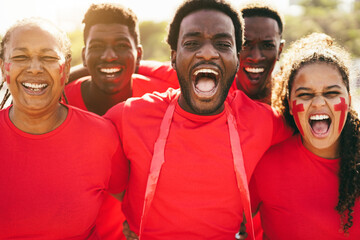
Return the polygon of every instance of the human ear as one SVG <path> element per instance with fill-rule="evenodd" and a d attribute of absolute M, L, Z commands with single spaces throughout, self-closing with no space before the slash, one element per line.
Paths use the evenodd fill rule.
<path fill-rule="evenodd" d="M 176 70 L 176 53 L 178 53 L 174 50 L 171 50 L 171 64 L 173 69 Z"/>

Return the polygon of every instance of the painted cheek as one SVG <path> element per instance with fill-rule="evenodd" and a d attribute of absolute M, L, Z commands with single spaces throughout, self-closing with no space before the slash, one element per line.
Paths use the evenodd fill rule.
<path fill-rule="evenodd" d="M 337 111 L 341 111 L 340 116 L 339 126 L 338 128 L 339 134 L 341 131 L 345 120 L 345 116 L 347 109 L 348 111 L 348 105 L 346 103 L 344 98 L 342 97 L 340 97 L 341 102 L 335 105 L 334 106 L 334 110 Z"/>
<path fill-rule="evenodd" d="M 10 75 L 8 74 L 10 71 L 11 67 L 11 63 L 6 63 L 5 61 L 4 66 L 5 70 L 7 73 L 5 75 L 6 80 L 7 84 L 10 84 Z"/>
<path fill-rule="evenodd" d="M 11 64 L 12 63 L 6 63 L 5 61 L 4 66 L 6 71 L 9 72 L 10 72 Z"/>
<path fill-rule="evenodd" d="M 304 132 L 301 125 L 299 120 L 299 116 L 298 114 L 299 112 L 303 112 L 304 110 L 303 104 L 296 104 L 296 100 L 295 99 L 292 103 L 292 110 L 294 119 L 297 126 L 301 135 L 304 136 Z"/>

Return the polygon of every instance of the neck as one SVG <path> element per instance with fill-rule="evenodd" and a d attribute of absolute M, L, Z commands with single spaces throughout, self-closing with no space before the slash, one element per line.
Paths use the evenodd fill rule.
<path fill-rule="evenodd" d="M 91 80 L 82 83 L 81 90 L 84 102 L 86 106 L 88 111 L 95 113 L 99 115 L 104 115 L 107 111 L 109 109 L 115 105 L 126 100 L 132 96 L 132 86 L 130 85 L 124 88 L 119 92 L 113 94 L 109 94 L 104 92 L 97 87 Z"/>
<path fill-rule="evenodd" d="M 247 96 L 253 100 L 256 100 L 270 105 L 271 103 L 271 79 L 266 79 L 267 83 L 263 88 L 259 89 L 258 90 L 258 91 L 252 94 L 246 94 Z M 239 81 L 239 77 L 237 77 L 236 80 L 236 84 L 237 88 L 245 93 L 246 93 L 242 87 Z"/>
<path fill-rule="evenodd" d="M 42 134 L 50 132 L 54 130 L 62 124 L 65 120 L 67 116 L 68 111 L 66 107 L 58 103 L 53 109 L 45 111 L 24 111 L 18 108 L 14 105 L 10 108 L 9 116 L 12 123 L 19 129 L 24 132 L 32 134 Z"/>
<path fill-rule="evenodd" d="M 307 149 L 314 154 L 320 157 L 327 159 L 336 159 L 340 157 L 340 140 L 338 140 L 333 144 L 325 148 L 318 148 L 314 147 L 311 143 L 309 143 L 302 138 L 302 142 L 305 148 Z"/>

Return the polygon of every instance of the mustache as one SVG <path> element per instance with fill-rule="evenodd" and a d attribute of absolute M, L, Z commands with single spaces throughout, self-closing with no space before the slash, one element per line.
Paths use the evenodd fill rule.
<path fill-rule="evenodd" d="M 212 65 L 217 67 L 223 76 L 223 72 L 220 66 L 217 64 L 213 62 L 205 61 L 201 61 L 195 64 L 190 68 L 190 72 L 193 72 L 195 68 L 196 68 L 201 65 Z"/>

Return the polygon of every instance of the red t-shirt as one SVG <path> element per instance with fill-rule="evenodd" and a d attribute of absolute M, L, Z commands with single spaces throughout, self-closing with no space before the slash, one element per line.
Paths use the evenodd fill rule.
<path fill-rule="evenodd" d="M 121 202 L 116 199 L 107 193 L 105 194 L 105 198 L 104 202 L 101 207 L 98 217 L 96 221 L 97 230 L 100 237 L 104 240 L 111 240 L 115 239 L 117 240 L 125 238 L 122 232 L 122 225 L 125 220 L 125 216 L 123 214 L 121 210 Z M 150 93 L 154 91 L 162 92 L 166 91 L 170 87 L 177 87 L 179 84 L 173 84 L 170 82 L 163 81 L 158 79 L 154 77 L 148 77 L 142 76 L 138 74 L 133 74 L 133 97 L 140 97 L 146 93 Z M 81 84 L 86 81 L 88 81 L 92 78 L 90 76 L 86 76 L 70 83 L 65 87 L 65 93 L 67 97 L 69 104 L 77 107 L 84 110 L 87 110 L 86 106 L 83 100 L 81 92 Z"/>
<path fill-rule="evenodd" d="M 339 159 L 331 160 L 322 158 L 312 153 L 303 146 L 300 135 L 296 135 L 291 138 L 271 148 L 264 156 L 261 160 L 256 169 L 251 180 L 250 187 L 252 206 L 254 208 L 260 204 L 260 209 L 262 224 L 264 231 L 264 239 L 290 240 L 311 239 L 323 240 L 332 239 L 360 239 L 360 203 L 359 198 L 355 204 L 353 216 L 353 225 L 349 230 L 349 238 L 340 232 L 340 216 L 335 209 L 338 201 L 338 184 Z"/>
<path fill-rule="evenodd" d="M 138 70 L 138 73 L 148 77 L 155 77 L 159 79 L 162 79 L 169 82 L 173 84 L 175 83 L 178 84 L 178 80 L 176 72 L 171 65 L 169 61 L 164 63 L 156 61 L 142 60 Z M 255 236 L 257 240 L 262 240 L 262 233 L 260 217 L 258 213 L 253 220 Z M 238 72 L 229 90 L 229 94 L 231 94 L 238 89 L 236 81 L 238 77 Z M 267 99 L 256 100 L 258 101 L 266 103 Z M 249 232 L 249 239 L 252 239 L 252 234 Z"/>
<path fill-rule="evenodd" d="M 95 220 L 104 197 L 104 192 L 108 187 L 111 170 L 111 161 L 119 161 L 119 137 L 111 122 L 93 114 L 68 106 L 68 114 L 66 120 L 57 128 L 49 133 L 37 135 L 29 134 L 17 129 L 9 119 L 9 108 L 0 111 L 1 152 L 0 171 L 0 239 L 98 239 L 95 226 Z M 128 178 L 128 166 L 127 162 L 121 162 L 117 174 L 112 181 L 118 184 L 111 187 L 120 190 L 126 187 L 122 182 Z"/>
<path fill-rule="evenodd" d="M 225 112 L 212 116 L 200 116 L 185 112 L 177 103 L 165 147 L 165 162 L 162 167 L 153 202 L 149 211 L 147 220 L 144 226 L 144 239 L 233 239 L 242 221 L 242 209 L 240 195 L 237 185 Z M 140 98 L 132 98 L 110 109 L 104 116 L 114 122 L 119 132 L 125 157 L 122 161 L 130 162 L 131 168 L 128 186 L 123 203 L 123 210 L 127 218 L 131 230 L 138 234 L 145 194 L 146 185 L 155 142 L 158 136 L 160 125 L 170 101 L 175 97 L 176 91 L 170 88 L 165 94 L 147 94 Z M 272 143 L 282 140 L 292 134 L 283 126 L 283 120 L 276 116 L 268 106 L 252 101 L 239 91 L 227 99 L 236 117 L 246 169 L 249 179 L 257 162 Z M 259 119 L 263 120 L 258 122 L 253 119 Z"/>

